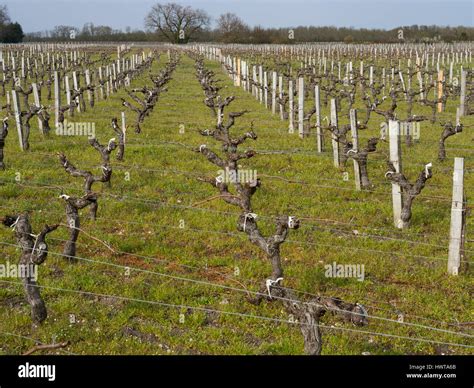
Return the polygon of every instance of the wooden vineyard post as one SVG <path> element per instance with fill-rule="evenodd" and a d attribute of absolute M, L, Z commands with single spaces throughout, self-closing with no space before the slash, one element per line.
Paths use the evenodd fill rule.
<path fill-rule="evenodd" d="M 24 55 L 22 55 L 21 60 L 21 78 L 24 79 L 26 78 L 25 73 L 25 59 Z"/>
<path fill-rule="evenodd" d="M 272 73 L 272 113 L 273 115 L 276 114 L 276 100 L 277 82 L 277 74 L 274 70 Z"/>
<path fill-rule="evenodd" d="M 384 66 L 382 69 L 382 94 L 385 95 L 386 93 L 386 70 Z"/>
<path fill-rule="evenodd" d="M 464 69 L 461 72 L 461 81 L 460 100 L 460 116 L 464 116 L 465 114 L 465 103 L 466 91 L 467 73 Z"/>
<path fill-rule="evenodd" d="M 303 77 L 299 77 L 298 82 L 298 129 L 299 137 L 302 138 L 304 137 L 304 79 Z"/>
<path fill-rule="evenodd" d="M 417 73 L 417 76 L 419 85 L 420 95 L 420 99 L 423 100 L 424 98 L 423 78 L 421 71 L 420 69 Z"/>
<path fill-rule="evenodd" d="M 69 76 L 65 75 L 64 80 L 65 78 L 65 82 L 66 100 L 66 104 L 69 106 L 71 106 L 71 93 L 69 80 Z M 74 109 L 69 109 L 68 114 L 70 115 L 73 110 Z"/>
<path fill-rule="evenodd" d="M 14 115 L 18 133 L 20 146 L 21 150 L 24 151 L 23 133 L 22 130 L 21 115 L 20 117 L 21 111 L 18 96 L 16 90 L 12 90 L 11 92 L 12 96 L 12 100 Z"/>
<path fill-rule="evenodd" d="M 241 59 L 239 58 L 238 57 L 236 62 L 237 67 L 236 80 L 236 86 L 240 87 L 241 85 Z"/>
<path fill-rule="evenodd" d="M 86 85 L 88 88 L 91 84 L 90 72 L 87 68 L 85 71 L 85 79 Z M 92 92 L 89 88 L 87 92 L 88 97 L 88 101 L 90 105 L 91 104 L 92 98 Z"/>
<path fill-rule="evenodd" d="M 264 95 L 264 105 L 268 110 L 268 72 L 266 71 L 263 73 L 264 77 L 263 87 Z"/>
<path fill-rule="evenodd" d="M 281 76 L 280 75 L 278 79 L 279 97 L 280 101 L 279 105 L 280 119 L 283 120 L 284 120 L 283 109 L 282 101 L 283 95 L 283 77 Z"/>
<path fill-rule="evenodd" d="M 245 62 L 245 67 L 246 85 L 246 91 L 250 93 L 251 91 L 251 86 L 252 82 L 250 80 L 250 71 L 249 66 L 247 62 Z"/>
<path fill-rule="evenodd" d="M 438 73 L 438 92 L 437 94 L 438 98 L 438 102 L 437 106 L 438 112 L 442 112 L 443 108 L 443 102 L 442 104 L 441 99 L 443 96 L 443 76 L 444 78 L 443 70 L 440 70 Z"/>
<path fill-rule="evenodd" d="M 400 173 L 402 169 L 401 162 L 401 155 L 400 132 L 400 126 L 399 121 L 389 120 L 389 138 L 390 160 L 394 167 L 396 172 Z M 401 219 L 401 214 L 403 205 L 403 201 L 401 189 L 400 185 L 396 183 L 392 183 L 392 192 L 393 212 L 394 226 L 400 229 L 406 227 L 405 223 Z"/>
<path fill-rule="evenodd" d="M 114 92 L 114 81 L 113 72 L 111 71 L 109 71 L 108 79 L 108 83 L 106 84 L 108 85 L 107 94 L 109 96 L 113 94 Z M 115 70 L 115 65 L 113 64 L 112 68 Z"/>
<path fill-rule="evenodd" d="M 258 94 L 259 102 L 262 103 L 263 103 L 263 66 L 260 65 L 259 68 L 259 74 L 258 79 L 259 85 Z"/>
<path fill-rule="evenodd" d="M 105 98 L 108 98 L 110 94 L 110 78 L 109 73 L 110 71 L 109 66 L 106 66 L 105 69 Z"/>
<path fill-rule="evenodd" d="M 76 71 L 74 71 L 72 72 L 73 80 L 73 86 L 75 91 L 78 91 L 79 89 L 79 84 L 77 75 Z M 81 112 L 80 100 L 79 97 L 76 97 L 75 101 L 76 105 L 76 108 L 78 112 Z"/>
<path fill-rule="evenodd" d="M 237 83 L 236 81 L 237 77 L 236 70 L 236 62 L 235 58 L 231 58 L 230 55 L 227 60 L 228 65 L 230 68 L 228 75 L 232 80 L 235 87 Z"/>
<path fill-rule="evenodd" d="M 60 104 L 60 92 L 59 75 L 58 71 L 54 71 L 54 86 L 55 114 L 55 127 L 58 128 L 59 124 Z"/>
<path fill-rule="evenodd" d="M 38 88 L 36 83 L 32 83 L 32 87 L 34 102 L 36 107 L 41 108 L 41 103 L 40 101 Z M 44 134 L 43 124 L 42 120 L 38 117 L 38 127 L 43 134 Z"/>
<path fill-rule="evenodd" d="M 289 133 L 294 133 L 294 110 L 293 91 L 293 80 L 289 80 L 288 90 L 289 96 Z"/>
<path fill-rule="evenodd" d="M 121 114 L 121 127 L 123 135 L 123 142 L 125 145 L 126 141 L 126 121 L 125 112 L 122 111 Z"/>
<path fill-rule="evenodd" d="M 336 101 L 333 97 L 330 102 L 330 125 L 332 128 L 332 140 L 334 167 L 338 168 L 340 167 L 339 150 L 339 143 L 335 131 L 337 131 L 338 127 L 338 121 L 337 112 Z"/>
<path fill-rule="evenodd" d="M 248 92 L 250 92 L 250 76 L 249 67 L 247 62 L 245 62 L 245 73 L 244 71 L 245 79 L 245 90 Z"/>
<path fill-rule="evenodd" d="M 253 75 L 252 93 L 255 97 L 257 101 L 258 99 L 258 89 L 257 85 L 258 83 L 256 66 L 254 65 L 252 69 L 253 69 L 252 75 Z"/>
<path fill-rule="evenodd" d="M 104 87 L 102 82 L 103 78 L 102 73 L 102 66 L 100 66 L 98 70 L 99 77 L 100 91 L 100 97 L 103 101 L 104 97 Z"/>
<path fill-rule="evenodd" d="M 321 127 L 321 122 L 320 101 L 320 89 L 318 84 L 316 85 L 315 86 L 315 106 L 316 126 L 317 148 L 317 153 L 322 153 L 323 151 L 323 137 Z"/>
<path fill-rule="evenodd" d="M 400 84 L 401 82 L 403 93 L 404 91 L 405 99 L 407 99 L 408 98 L 407 93 L 407 91 L 402 71 L 399 71 Z"/>
<path fill-rule="evenodd" d="M 464 243 L 465 221 L 465 214 L 464 203 L 465 201 L 463 183 L 464 179 L 464 158 L 460 158 L 456 157 L 454 161 L 453 188 L 451 213 L 450 236 L 448 262 L 448 274 L 453 275 L 458 275 L 461 261 L 461 255 Z"/>
<path fill-rule="evenodd" d="M 358 138 L 357 117 L 357 113 L 355 109 L 350 109 L 350 121 L 352 140 L 352 149 L 356 154 L 358 151 Z M 354 173 L 356 190 L 359 191 L 361 190 L 361 178 L 359 162 L 355 159 L 353 159 L 354 169 Z"/>
<path fill-rule="evenodd" d="M 453 76 L 453 63 L 451 60 L 449 70 L 449 84 L 452 84 Z"/>
<path fill-rule="evenodd" d="M 112 70 L 109 74 L 110 80 L 110 92 L 111 94 L 115 93 L 116 89 L 117 70 L 116 67 L 115 63 L 112 63 Z M 145 55 L 144 52 L 143 54 Z M 144 57 L 143 59 L 145 59 Z"/>
<path fill-rule="evenodd" d="M 412 87 L 412 75 L 415 74 L 411 72 L 411 59 L 408 59 L 407 80 L 407 91 L 406 96 L 408 100 L 408 94 L 411 93 Z"/>

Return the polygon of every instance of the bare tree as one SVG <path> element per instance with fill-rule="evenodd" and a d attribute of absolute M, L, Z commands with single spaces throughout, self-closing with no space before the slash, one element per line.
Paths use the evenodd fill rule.
<path fill-rule="evenodd" d="M 8 13 L 8 10 L 6 5 L 0 5 L 0 25 L 5 25 L 10 23 L 11 21 L 10 17 Z"/>
<path fill-rule="evenodd" d="M 73 26 L 63 25 L 57 25 L 57 27 L 56 25 L 51 33 L 52 38 L 65 39 L 69 39 L 70 37 L 71 31 L 75 31 L 73 32 L 78 35 L 79 33 L 79 29 Z"/>
<path fill-rule="evenodd" d="M 145 27 L 150 30 L 158 32 L 171 42 L 176 43 L 187 43 L 196 33 L 209 26 L 211 18 L 205 11 L 198 9 L 194 9 L 189 6 L 185 7 L 175 3 L 160 4 L 156 3 L 145 18 Z"/>
<path fill-rule="evenodd" d="M 249 28 L 236 14 L 232 13 L 226 13 L 221 15 L 217 21 L 217 31 L 222 41 L 227 43 L 243 41 L 245 33 L 248 33 Z"/>

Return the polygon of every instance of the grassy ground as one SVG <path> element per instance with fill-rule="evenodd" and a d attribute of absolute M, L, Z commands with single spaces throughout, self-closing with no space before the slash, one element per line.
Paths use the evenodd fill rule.
<path fill-rule="evenodd" d="M 434 161 L 433 177 L 415 202 L 411 229 L 401 232 L 392 228 L 391 187 L 384 179 L 388 143 L 382 143 L 377 153 L 369 155 L 369 174 L 374 184 L 373 192 L 354 191 L 352 162 L 339 171 L 332 166 L 332 154 L 316 155 L 314 138 L 301 139 L 287 132 L 287 122 L 280 121 L 248 94 L 233 86 L 216 63 L 206 62 L 224 82 L 223 94 L 237 96 L 231 110 L 251 110 L 234 127 L 236 132 L 247 130 L 252 120 L 259 140 L 247 146 L 260 150 L 302 149 L 300 154 L 260 155 L 242 163 L 243 167 L 256 169 L 263 183 L 253 201 L 265 233 L 273 230 L 272 216 L 280 214 L 300 215 L 303 227 L 292 233 L 282 248 L 286 285 L 306 292 L 334 296 L 366 305 L 370 315 L 396 319 L 398 310 L 405 314 L 405 321 L 458 331 L 462 329 L 417 317 L 452 323 L 472 321 L 472 272 L 449 278 L 446 273 L 453 156 L 466 156 L 466 169 L 472 168 L 474 149 L 469 129 L 447 141 L 448 147 L 470 149 L 465 151 L 448 150 L 448 159 L 443 164 L 436 161 L 440 125 L 421 124 L 421 140 L 411 147 L 403 147 L 404 171 L 413 181 L 425 163 Z M 133 268 L 129 275 L 124 268 L 82 260 L 72 265 L 59 255 L 67 234 L 64 227 L 50 236 L 50 255 L 38 272 L 41 286 L 113 295 L 156 302 L 285 319 L 289 320 L 280 303 L 265 303 L 258 307 L 246 303 L 245 293 L 166 277 L 182 277 L 256 291 L 271 270 L 261 253 L 236 230 L 237 210 L 217 200 L 201 202 L 216 194 L 209 185 L 197 181 L 197 175 L 217 176 L 217 170 L 200 155 L 182 146 L 159 142 L 177 142 L 196 147 L 204 143 L 218 151 L 217 145 L 196 131 L 212 127 L 214 120 L 203 103 L 203 94 L 194 73 L 194 62 L 184 55 L 166 91 L 137 136 L 130 128 L 124 162 L 113 162 L 112 187 L 95 186 L 100 193 L 98 220 L 93 223 L 83 211 L 82 228 L 90 235 L 80 234 L 77 256 Z M 20 285 L 0 285 L 0 354 L 17 354 L 33 346 L 31 341 L 1 334 L 5 332 L 32 337 L 46 343 L 70 340 L 68 351 L 79 354 L 302 354 L 303 344 L 298 325 L 203 311 L 48 289 L 42 289 L 50 317 L 41 325 L 33 327 Z M 84 137 L 42 136 L 33 128 L 30 152 L 20 152 L 13 122 L 5 149 L 7 170 L 0 173 L 1 214 L 30 211 L 35 232 L 45 223 L 66 222 L 59 188 L 43 186 L 62 186 L 67 194 L 81 194 L 82 181 L 66 174 L 54 155 L 61 150 L 80 168 L 96 168 L 100 159 Z M 468 349 L 339 330 L 355 328 L 327 315 L 322 322 L 333 329 L 323 328 L 324 354 L 396 354 L 473 353 Z M 371 318 L 367 331 L 474 345 L 470 338 Z M 103 144 L 113 135 L 108 122 L 122 110 L 119 97 L 126 94 L 122 91 L 74 119 L 95 122 L 98 140 Z M 365 280 L 325 278 L 324 264 L 365 264 Z M 17 262 L 20 253 L 15 247 L 2 245 L 1 261 Z M 380 119 L 375 116 L 360 137 L 378 136 Z M 16 243 L 12 231 L 2 227 L 0 235 L 1 242 Z M 105 241 L 116 251 L 129 252 L 134 256 L 110 252 L 98 239 Z M 466 193 L 474 187 L 472 174 L 466 174 Z M 152 71 L 163 67 L 167 56 L 163 55 Z M 133 86 L 149 82 L 145 76 L 133 81 Z M 283 177 L 306 182 L 295 184 L 274 177 Z M 21 173 L 21 184 L 15 182 L 15 173 Z M 454 112 L 455 105 L 448 105 L 448 112 Z M 349 181 L 344 180 L 344 171 L 349 172 Z M 472 117 L 464 123 L 474 124 Z"/>

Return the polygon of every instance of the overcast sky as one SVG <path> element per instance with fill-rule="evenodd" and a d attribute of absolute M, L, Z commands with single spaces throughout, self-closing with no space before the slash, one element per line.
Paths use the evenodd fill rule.
<path fill-rule="evenodd" d="M 303 25 L 360 27 L 389 29 L 404 25 L 427 25 L 474 26 L 474 0 L 416 0 L 412 1 L 406 0 L 278 0 L 201 0 L 187 1 L 173 0 L 179 4 L 188 5 L 205 10 L 215 19 L 221 14 L 227 12 L 235 13 L 251 26 L 260 25 L 267 27 L 286 27 Z M 9 0 L 0 2 L 7 5 L 12 21 L 19 21 L 26 33 L 51 29 L 56 25 L 70 25 L 81 27 L 88 22 L 110 26 L 119 30 L 129 26 L 133 29 L 144 29 L 144 17 L 156 0 Z"/>

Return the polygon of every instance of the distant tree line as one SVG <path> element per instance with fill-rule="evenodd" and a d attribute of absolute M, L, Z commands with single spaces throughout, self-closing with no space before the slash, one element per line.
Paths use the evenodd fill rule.
<path fill-rule="evenodd" d="M 65 25 L 60 25 L 56 26 L 51 30 L 29 33 L 26 34 L 24 41 L 69 41 L 73 40 L 84 41 L 157 41 L 157 35 L 140 30 L 133 30 L 128 27 L 124 31 L 103 25 L 95 25 L 92 23 L 85 23 L 82 29 L 73 26 Z"/>
<path fill-rule="evenodd" d="M 26 34 L 25 41 L 66 41 L 74 39 L 82 41 L 134 41 L 151 42 L 156 41 L 178 43 L 199 42 L 252 43 L 256 44 L 271 43 L 332 42 L 360 43 L 431 42 L 441 41 L 445 42 L 464 41 L 474 41 L 474 28 L 462 26 L 455 27 L 425 26 L 402 26 L 390 30 L 378 29 L 359 29 L 343 27 L 326 26 L 322 27 L 310 26 L 303 26 L 280 28 L 267 28 L 260 26 L 251 27 L 236 15 L 232 13 L 225 13 L 218 18 L 215 28 L 211 28 L 211 18 L 205 11 L 173 3 L 162 4 L 156 3 L 145 17 L 145 30 L 132 30 L 128 27 L 124 31 L 101 25 L 97 26 L 91 23 L 85 24 L 82 29 L 67 25 L 56 26 L 53 30 Z"/>

